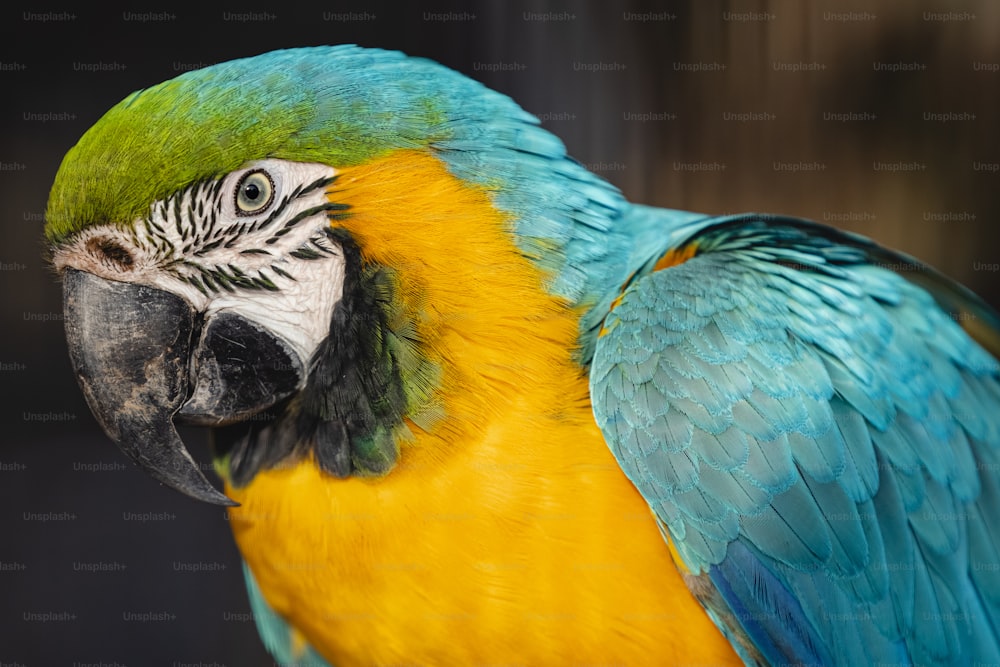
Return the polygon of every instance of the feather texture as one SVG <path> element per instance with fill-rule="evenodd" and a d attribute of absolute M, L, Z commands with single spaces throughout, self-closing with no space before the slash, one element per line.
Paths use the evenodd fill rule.
<path fill-rule="evenodd" d="M 756 646 L 768 661 L 844 665 L 872 663 L 985 664 L 998 654 L 995 565 L 1000 553 L 989 517 L 998 514 L 997 477 L 1000 373 L 996 361 L 962 331 L 933 296 L 961 292 L 928 270 L 919 282 L 878 266 L 888 253 L 863 240 L 795 220 L 747 217 L 710 221 L 684 244 L 697 244 L 698 252 L 686 262 L 636 276 L 608 316 L 595 354 L 591 379 L 595 414 L 620 464 L 663 521 L 687 569 L 715 584 L 727 609 L 714 608 L 716 618 L 735 613 L 738 629 L 719 623 L 735 640 Z M 961 298 L 995 321 L 995 317 L 965 293 Z M 626 386 L 607 392 L 608 378 L 620 378 Z M 920 267 L 905 258 L 896 258 L 914 276 Z M 637 372 L 656 361 L 657 373 Z"/>
<path fill-rule="evenodd" d="M 313 358 L 308 390 L 269 411 L 229 458 L 232 527 L 248 564 L 247 582 L 261 635 L 279 660 L 319 661 L 302 637 L 335 664 L 417 662 L 459 664 L 488 661 L 667 661 L 834 664 L 997 664 L 1000 660 L 1000 385 L 994 353 L 1000 349 L 1000 319 L 969 292 L 917 263 L 857 237 L 796 220 L 771 216 L 717 217 L 631 205 L 610 185 L 569 158 L 562 143 L 508 98 L 439 65 L 397 53 L 345 46 L 285 50 L 204 68 L 129 96 L 105 115 L 64 158 L 48 201 L 46 236 L 57 248 L 94 226 L 126 227 L 196 182 L 217 189 L 223 175 L 262 157 L 326 164 L 337 172 L 327 191 L 331 238 L 350 251 L 351 281 L 333 318 L 331 335 Z M 386 473 L 382 479 L 335 479 L 326 473 Z M 204 277 L 227 284 L 250 280 L 223 272 Z"/>

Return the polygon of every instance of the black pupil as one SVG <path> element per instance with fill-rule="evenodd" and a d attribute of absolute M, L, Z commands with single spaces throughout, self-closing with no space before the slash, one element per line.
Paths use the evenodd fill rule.
<path fill-rule="evenodd" d="M 247 199 L 253 201 L 257 200 L 260 195 L 260 189 L 258 185 L 250 183 L 252 184 L 247 184 L 244 188 L 244 193 Z"/>

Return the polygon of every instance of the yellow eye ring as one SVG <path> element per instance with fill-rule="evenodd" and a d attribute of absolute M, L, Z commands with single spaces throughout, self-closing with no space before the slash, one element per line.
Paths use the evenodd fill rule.
<path fill-rule="evenodd" d="M 245 216 L 258 214 L 270 206 L 274 197 L 274 185 L 271 177 L 265 170 L 253 170 L 244 175 L 240 180 L 235 189 L 235 206 L 237 215 Z"/>

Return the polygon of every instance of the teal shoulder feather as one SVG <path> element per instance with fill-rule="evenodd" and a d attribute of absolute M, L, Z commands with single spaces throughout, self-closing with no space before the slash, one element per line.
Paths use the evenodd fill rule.
<path fill-rule="evenodd" d="M 767 662 L 821 664 L 990 664 L 1000 659 L 1000 533 L 995 522 L 1000 506 L 1000 367 L 940 305 L 944 302 L 974 308 L 993 328 L 997 315 L 971 295 L 905 257 L 892 254 L 863 239 L 798 220 L 765 216 L 744 216 L 700 222 L 671 248 L 691 247 L 682 262 L 636 275 L 607 317 L 592 365 L 591 384 L 595 415 L 614 454 L 661 521 L 686 566 L 717 592 L 707 603 L 725 632 L 750 640 Z"/>

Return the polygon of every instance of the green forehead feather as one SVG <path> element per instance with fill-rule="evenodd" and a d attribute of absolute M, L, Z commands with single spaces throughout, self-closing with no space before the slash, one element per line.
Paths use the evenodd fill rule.
<path fill-rule="evenodd" d="M 405 58 L 402 54 L 343 46 L 306 48 L 274 52 L 193 71 L 131 95 L 109 110 L 66 155 L 52 187 L 47 212 L 46 237 L 57 243 L 87 226 L 106 223 L 127 224 L 147 212 L 151 203 L 200 180 L 225 174 L 252 160 L 272 157 L 342 166 L 354 165 L 391 149 L 424 145 L 435 139 L 434 130 L 442 125 L 431 93 L 441 90 L 449 71 L 422 60 Z"/>

